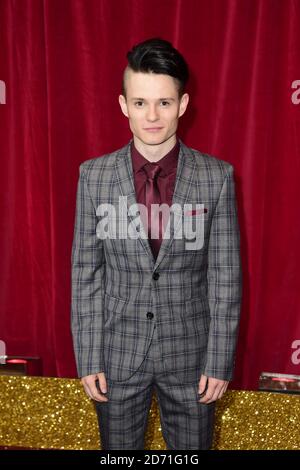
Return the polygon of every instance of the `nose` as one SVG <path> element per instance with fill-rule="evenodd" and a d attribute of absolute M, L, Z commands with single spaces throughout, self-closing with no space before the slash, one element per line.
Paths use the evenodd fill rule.
<path fill-rule="evenodd" d="M 155 105 L 153 104 L 154 105 L 150 105 L 147 111 L 147 120 L 152 122 L 157 120 L 159 116 Z"/>

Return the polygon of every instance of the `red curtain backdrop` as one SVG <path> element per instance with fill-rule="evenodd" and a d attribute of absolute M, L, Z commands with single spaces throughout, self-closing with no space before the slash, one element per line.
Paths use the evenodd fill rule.
<path fill-rule="evenodd" d="M 85 160 L 119 148 L 127 143 L 131 135 L 117 101 L 127 52 L 134 44 L 150 37 L 158 36 L 171 41 L 185 56 L 193 73 L 190 85 L 191 107 L 182 120 L 179 134 L 186 144 L 232 163 L 235 169 L 241 237 L 244 289 L 234 388 L 257 388 L 260 371 L 299 373 L 300 351 L 300 287 L 299 280 L 300 258 L 299 137 L 300 125 L 300 2 L 296 0 L 106 0 L 0 0 L 0 137 L 1 170 L 0 243 L 1 250 L 0 339 L 5 341 L 9 355 L 38 355 L 43 359 L 44 374 L 73 377 L 76 373 L 70 330 L 70 311 L 71 251 L 79 164 Z"/>

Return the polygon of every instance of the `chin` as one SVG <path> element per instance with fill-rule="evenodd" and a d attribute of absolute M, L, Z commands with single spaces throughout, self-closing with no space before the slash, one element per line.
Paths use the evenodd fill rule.
<path fill-rule="evenodd" d="M 156 141 L 152 141 L 147 143 L 149 145 L 160 145 L 164 143 L 166 141 L 164 140 L 160 140 Z"/>

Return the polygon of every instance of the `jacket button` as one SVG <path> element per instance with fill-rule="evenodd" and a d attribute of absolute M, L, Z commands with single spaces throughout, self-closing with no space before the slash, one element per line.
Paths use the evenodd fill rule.
<path fill-rule="evenodd" d="M 159 274 L 158 272 L 154 272 L 152 277 L 154 280 L 158 280 L 160 275 Z"/>
<path fill-rule="evenodd" d="M 152 312 L 147 312 L 147 318 L 152 319 L 154 316 Z"/>

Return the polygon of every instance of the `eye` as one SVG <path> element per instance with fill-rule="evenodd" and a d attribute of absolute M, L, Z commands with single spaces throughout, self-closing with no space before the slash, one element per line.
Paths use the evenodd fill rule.
<path fill-rule="evenodd" d="M 133 103 L 135 104 L 134 105 L 137 107 L 142 107 L 144 103 L 143 101 L 137 101 Z"/>
<path fill-rule="evenodd" d="M 166 107 L 170 105 L 170 102 L 165 100 L 161 101 L 161 103 L 162 107 Z"/>

